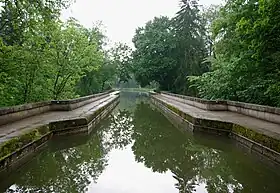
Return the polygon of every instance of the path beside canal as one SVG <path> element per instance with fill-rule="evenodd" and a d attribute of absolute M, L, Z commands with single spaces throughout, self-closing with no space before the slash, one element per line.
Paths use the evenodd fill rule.
<path fill-rule="evenodd" d="M 164 113 L 168 114 L 172 117 L 176 117 L 178 124 L 184 123 L 184 127 L 194 132 L 198 131 L 219 134 L 225 134 L 241 143 L 253 151 L 279 164 L 280 164 L 280 138 L 279 109 L 277 108 L 263 106 L 232 101 L 211 101 L 169 93 L 163 93 L 159 94 L 151 93 L 152 100 L 154 104 L 162 109 Z"/>
<path fill-rule="evenodd" d="M 82 118 L 89 114 L 91 114 L 102 106 L 110 101 L 114 100 L 117 96 L 115 94 L 119 92 L 117 91 L 106 95 L 105 97 L 103 96 L 97 97 L 95 101 L 86 105 L 80 107 L 71 111 L 52 111 L 37 115 L 33 116 L 17 121 L 4 125 L 0 125 L 0 144 L 15 137 L 19 136 L 35 128 L 37 128 L 43 125 L 50 124 L 48 123 L 56 121 L 69 120 L 78 118 Z"/>
<path fill-rule="evenodd" d="M 170 105 L 171 105 L 195 118 L 199 118 L 224 122 L 228 122 L 236 124 L 255 130 L 255 131 L 269 136 L 277 139 L 280 140 L 280 125 L 252 117 L 237 113 L 228 111 L 209 111 L 192 106 L 178 101 L 177 97 L 172 96 L 164 94 L 159 94 L 161 95 L 155 95 L 156 98 Z"/>

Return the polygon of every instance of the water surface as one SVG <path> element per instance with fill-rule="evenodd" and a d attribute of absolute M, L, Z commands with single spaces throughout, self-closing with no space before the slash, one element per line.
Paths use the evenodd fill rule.
<path fill-rule="evenodd" d="M 236 147 L 236 143 L 226 138 L 203 135 L 196 135 L 176 128 L 161 114 L 151 105 L 142 93 L 134 93 L 122 93 L 119 105 L 107 119 L 103 121 L 90 136 L 70 136 L 60 137 L 52 140 L 44 150 L 21 168 L 5 178 L 0 184 L 0 192 L 64 192 L 69 193 L 73 192 L 110 193 L 179 193 L 196 192 L 201 193 L 208 192 L 212 193 L 227 192 L 280 193 L 279 172 L 279 167 L 271 167 L 246 151 Z"/>

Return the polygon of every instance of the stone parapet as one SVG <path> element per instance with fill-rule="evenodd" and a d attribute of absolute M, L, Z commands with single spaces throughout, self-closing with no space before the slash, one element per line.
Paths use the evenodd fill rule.
<path fill-rule="evenodd" d="M 229 111 L 238 113 L 256 118 L 275 123 L 280 124 L 280 108 L 273 107 L 261 105 L 246 103 L 234 101 L 224 100 L 209 100 L 193 97 L 165 92 L 161 92 L 162 94 L 175 97 L 178 99 L 173 99 L 186 104 L 202 109 L 212 111 Z"/>
<path fill-rule="evenodd" d="M 16 106 L 0 108 L 0 125 L 8 124 L 8 123 L 20 120 L 29 117 L 37 115 L 51 111 L 70 111 L 90 103 L 99 99 L 106 96 L 108 94 L 114 91 L 112 90 L 105 92 L 87 96 L 74 99 L 66 100 L 47 101 L 43 102 L 25 104 Z"/>

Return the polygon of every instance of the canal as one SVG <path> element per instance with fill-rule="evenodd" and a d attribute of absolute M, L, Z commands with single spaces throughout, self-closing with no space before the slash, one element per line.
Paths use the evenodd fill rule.
<path fill-rule="evenodd" d="M 132 92 L 121 93 L 120 103 L 108 118 L 102 122 L 90 135 L 68 136 L 53 138 L 42 151 L 23 166 L 5 177 L 0 183 L 0 192 L 63 192 L 70 193 L 74 192 L 109 193 L 180 193 L 195 192 L 202 193 L 207 192 L 211 193 L 230 192 L 276 193 L 280 192 L 280 171 L 278 167 L 268 164 L 266 160 L 262 160 L 257 156 L 251 154 L 245 149 L 237 147 L 236 143 L 227 138 L 191 133 L 175 127 L 159 112 L 149 103 L 149 99 L 142 93 Z"/>

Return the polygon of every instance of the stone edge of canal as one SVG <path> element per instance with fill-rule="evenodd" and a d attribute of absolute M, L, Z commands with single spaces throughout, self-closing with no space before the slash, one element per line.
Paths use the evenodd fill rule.
<path fill-rule="evenodd" d="M 280 153 L 261 144 L 257 142 L 254 138 L 250 139 L 246 134 L 246 131 L 251 128 L 244 128 L 243 126 L 237 125 L 227 122 L 216 121 L 207 119 L 202 119 L 202 121 L 196 121 L 197 118 L 193 117 L 192 116 L 181 111 L 175 107 L 160 100 L 155 97 L 150 92 L 151 103 L 176 127 L 180 127 L 189 131 L 194 132 L 201 132 L 206 133 L 226 136 L 233 139 L 247 148 L 251 152 L 257 155 L 259 155 L 272 162 L 278 166 L 280 166 Z M 203 125 L 204 122 L 207 122 L 207 126 Z M 278 146 L 280 146 L 280 142 L 278 142 Z M 239 130 L 241 132 L 235 132 Z"/>
<path fill-rule="evenodd" d="M 65 135 L 86 133 L 87 134 L 91 133 L 92 129 L 102 120 L 118 105 L 119 101 L 119 94 L 114 98 L 105 104 L 101 106 L 95 111 L 89 113 L 83 118 L 79 118 L 75 119 L 52 122 L 38 127 L 29 132 L 22 135 L 16 138 L 9 140 L 8 142 L 7 152 L 9 151 L 8 147 L 16 146 L 17 143 L 22 143 L 26 140 L 32 139 L 32 141 L 12 152 L 0 158 L 0 177 L 4 174 L 12 172 L 25 163 L 28 162 L 30 157 L 42 149 L 46 144 L 54 136 L 59 135 L 57 136 Z"/>

